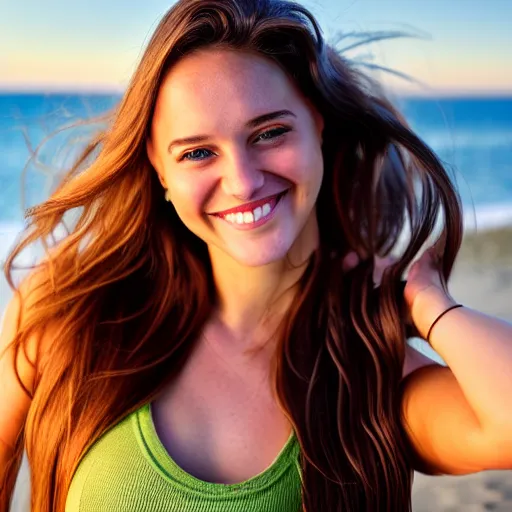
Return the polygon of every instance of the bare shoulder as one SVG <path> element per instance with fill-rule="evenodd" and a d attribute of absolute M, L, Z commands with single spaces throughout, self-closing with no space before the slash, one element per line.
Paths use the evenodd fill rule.
<path fill-rule="evenodd" d="M 35 364 L 38 354 L 47 349 L 51 339 L 50 328 L 45 329 L 44 336 L 30 336 L 25 345 L 16 350 L 13 343 L 31 305 L 37 300 L 39 286 L 42 281 L 42 274 L 34 272 L 25 278 L 5 309 L 0 327 L 0 440 L 2 444 L 13 447 L 20 430 L 24 422 L 30 406 L 31 400 L 26 390 L 33 391 L 36 369 Z"/>

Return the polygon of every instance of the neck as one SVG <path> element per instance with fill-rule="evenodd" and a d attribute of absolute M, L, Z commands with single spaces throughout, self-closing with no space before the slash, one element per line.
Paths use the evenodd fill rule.
<path fill-rule="evenodd" d="M 247 337 L 248 332 L 253 332 L 264 324 L 268 324 L 271 319 L 279 320 L 288 308 L 296 290 L 296 286 L 306 266 L 292 269 L 286 261 L 277 262 L 261 267 L 245 267 L 232 260 L 215 265 L 216 258 L 212 258 L 213 276 L 215 281 L 218 300 L 217 319 L 234 334 L 239 333 Z"/>
<path fill-rule="evenodd" d="M 289 308 L 298 288 L 298 284 L 307 266 L 312 252 L 318 244 L 318 240 L 315 222 L 310 222 L 284 259 L 260 267 L 248 267 L 240 264 L 218 249 L 210 247 L 210 255 L 218 300 L 218 305 L 214 321 L 228 331 L 232 339 L 243 340 L 243 344 L 258 345 L 272 336 Z"/>

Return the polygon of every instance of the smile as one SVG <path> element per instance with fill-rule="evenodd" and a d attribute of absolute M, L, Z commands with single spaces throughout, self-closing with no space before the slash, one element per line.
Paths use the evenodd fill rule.
<path fill-rule="evenodd" d="M 271 218 L 274 211 L 281 198 L 285 195 L 287 191 L 284 191 L 274 196 L 268 197 L 264 199 L 245 204 L 235 208 L 216 213 L 214 215 L 223 219 L 228 223 L 239 226 L 246 225 L 250 225 L 254 226 L 262 224 Z"/>

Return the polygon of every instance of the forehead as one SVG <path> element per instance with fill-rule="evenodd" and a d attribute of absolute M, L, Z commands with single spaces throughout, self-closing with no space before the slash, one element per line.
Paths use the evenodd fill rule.
<path fill-rule="evenodd" d="M 172 68 L 163 81 L 158 96 L 155 113 L 155 121 L 159 124 L 165 126 L 166 131 L 180 132 L 201 129 L 202 131 L 234 127 L 256 116 L 276 110 L 289 109 L 300 115 L 300 111 L 306 108 L 305 100 L 293 82 L 277 64 L 270 60 L 258 55 L 239 51 L 223 50 L 204 50 L 183 58 Z"/>

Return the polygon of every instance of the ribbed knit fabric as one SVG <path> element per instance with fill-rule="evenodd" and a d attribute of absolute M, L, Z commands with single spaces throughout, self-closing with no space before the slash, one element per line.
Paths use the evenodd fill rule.
<path fill-rule="evenodd" d="M 302 507 L 298 441 L 293 433 L 271 466 L 258 475 L 242 483 L 226 485 L 202 481 L 188 474 L 173 461 L 158 437 L 152 419 L 150 405 L 147 404 L 123 420 L 107 432 L 90 448 L 81 461 L 73 478 L 67 498 L 66 512 L 259 512 L 299 512 Z"/>

